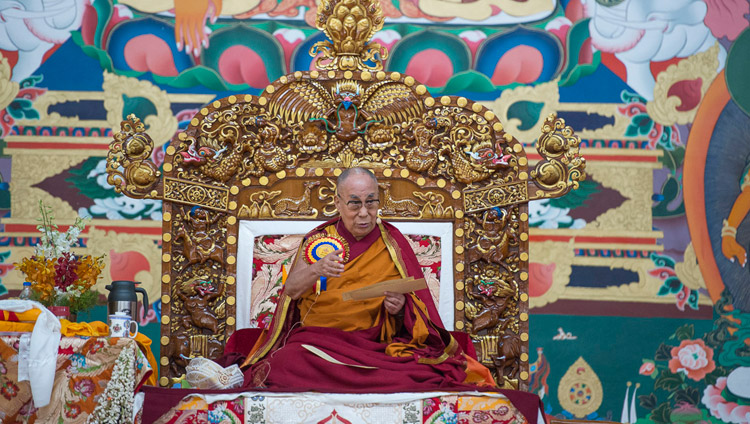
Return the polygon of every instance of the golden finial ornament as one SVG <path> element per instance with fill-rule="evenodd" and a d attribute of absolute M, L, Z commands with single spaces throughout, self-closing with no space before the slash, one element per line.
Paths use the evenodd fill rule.
<path fill-rule="evenodd" d="M 317 28 L 323 31 L 330 40 L 318 42 L 311 48 L 310 53 L 315 58 L 319 53 L 323 54 L 315 60 L 315 66 L 322 70 L 339 70 L 343 71 L 370 70 L 383 70 L 383 62 L 387 57 L 388 53 L 385 47 L 376 42 L 368 42 L 376 32 L 383 28 L 384 17 L 378 0 L 322 0 L 319 5 L 316 23 Z"/>

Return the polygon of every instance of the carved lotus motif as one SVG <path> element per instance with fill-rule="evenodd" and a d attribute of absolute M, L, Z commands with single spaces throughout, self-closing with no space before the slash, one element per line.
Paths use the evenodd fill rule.
<path fill-rule="evenodd" d="M 377 124 L 370 127 L 367 131 L 365 137 L 370 149 L 379 150 L 383 150 L 393 145 L 396 140 L 396 136 L 393 127 L 386 126 L 381 124 Z"/>
<path fill-rule="evenodd" d="M 304 124 L 298 136 L 298 141 L 300 150 L 305 153 L 315 153 L 323 151 L 327 148 L 327 132 L 314 122 L 311 121 Z"/>

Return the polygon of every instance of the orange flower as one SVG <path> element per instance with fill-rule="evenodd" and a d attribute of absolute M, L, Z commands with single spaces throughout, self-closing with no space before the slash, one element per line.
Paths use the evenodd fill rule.
<path fill-rule="evenodd" d="M 692 380 L 699 381 L 715 369 L 715 363 L 713 359 L 713 349 L 707 347 L 701 339 L 695 340 L 683 340 L 679 346 L 672 348 L 671 352 L 672 358 L 669 362 L 669 369 L 674 373 L 683 372 Z"/>

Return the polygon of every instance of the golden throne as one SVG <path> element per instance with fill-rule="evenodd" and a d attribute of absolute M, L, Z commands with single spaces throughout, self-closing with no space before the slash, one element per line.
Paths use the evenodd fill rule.
<path fill-rule="evenodd" d="M 336 178 L 346 167 L 361 166 L 372 169 L 381 184 L 381 217 L 410 227 L 408 233 L 420 235 L 420 226 L 437 225 L 440 230 L 425 230 L 440 240 L 443 272 L 434 288 L 446 328 L 469 333 L 480 361 L 491 369 L 501 387 L 526 390 L 529 382 L 528 347 L 528 205 L 529 200 L 562 196 L 579 185 L 586 162 L 578 153 L 579 140 L 560 118 L 548 117 L 535 146 L 542 159 L 530 165 L 521 143 L 505 131 L 492 111 L 466 98 L 453 96 L 431 97 L 426 88 L 409 76 L 382 71 L 387 49 L 369 40 L 385 21 L 378 0 L 322 0 L 316 24 L 331 40 L 318 43 L 310 50 L 318 70 L 290 74 L 277 79 L 259 95 L 237 95 L 214 101 L 200 110 L 185 131 L 176 135 L 168 147 L 162 171 L 149 159 L 154 145 L 141 121 L 132 115 L 123 121 L 108 154 L 109 183 L 129 197 L 163 199 L 162 295 L 160 384 L 165 387 L 184 372 L 185 356 L 219 357 L 228 338 L 236 329 L 250 326 L 252 295 L 252 246 L 260 246 L 259 237 L 271 234 L 305 234 L 317 221 L 332 217 Z"/>

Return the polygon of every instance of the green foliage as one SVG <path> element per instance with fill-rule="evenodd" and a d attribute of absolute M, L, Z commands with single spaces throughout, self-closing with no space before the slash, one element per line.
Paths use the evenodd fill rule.
<path fill-rule="evenodd" d="M 672 373 L 669 369 L 663 369 L 654 384 L 654 389 L 658 389 L 661 388 L 668 391 L 673 391 L 680 387 L 685 383 L 681 374 L 676 374 Z"/>
<path fill-rule="evenodd" d="M 592 63 L 579 63 L 579 55 L 582 48 L 586 48 L 585 42 L 590 39 L 589 26 L 590 17 L 575 22 L 568 32 L 567 37 L 567 54 L 566 67 L 560 75 L 559 86 L 568 86 L 573 85 L 582 78 L 595 72 L 599 66 L 601 61 L 601 53 L 598 51 L 593 54 Z"/>
<path fill-rule="evenodd" d="M 126 120 L 128 115 L 134 114 L 144 121 L 150 116 L 157 116 L 158 112 L 155 105 L 148 99 L 144 97 L 130 97 L 124 94 L 122 95 L 123 101 L 122 119 Z"/>
<path fill-rule="evenodd" d="M 19 120 L 24 119 L 39 119 L 40 117 L 39 113 L 33 108 L 32 101 L 28 99 L 22 98 L 16 98 L 8 105 L 6 109 L 12 118 Z"/>
<path fill-rule="evenodd" d="M 90 178 L 89 176 L 94 169 L 96 169 L 100 162 L 106 159 L 102 157 L 90 157 L 78 166 L 73 168 L 68 171 L 73 176 L 66 179 L 65 181 L 70 183 L 85 196 L 91 199 L 108 198 L 113 198 L 118 196 L 113 187 L 105 188 L 98 184 L 96 178 Z"/>
<path fill-rule="evenodd" d="M 676 390 L 674 393 L 673 399 L 676 404 L 681 402 L 685 402 L 691 405 L 699 405 L 701 398 L 701 391 L 694 387 L 687 387 L 685 388 Z"/>
<path fill-rule="evenodd" d="M 693 339 L 695 330 L 693 324 L 685 324 L 680 327 L 676 330 L 674 335 L 679 341 Z"/>
<path fill-rule="evenodd" d="M 101 68 L 109 72 L 113 72 L 113 68 L 112 59 L 106 51 L 97 46 L 86 45 L 82 38 L 80 31 L 71 32 L 71 38 L 81 49 L 86 55 L 98 61 Z"/>
<path fill-rule="evenodd" d="M 467 70 L 453 75 L 442 89 L 438 88 L 433 88 L 430 90 L 436 94 L 449 94 L 461 91 L 468 91 L 481 93 L 492 92 L 497 89 L 490 79 L 490 78 L 483 74 L 474 70 Z M 509 85 L 508 89 L 514 87 L 520 84 Z"/>
<path fill-rule="evenodd" d="M 657 253 L 653 252 L 648 256 L 657 267 L 665 267 L 673 269 L 675 268 L 675 261 L 671 258 L 665 255 L 660 255 Z"/>
<path fill-rule="evenodd" d="M 685 147 L 681 146 L 677 146 L 670 150 L 663 147 L 659 146 L 663 153 L 663 155 L 659 158 L 659 162 L 667 168 L 674 174 L 682 165 L 684 161 L 685 151 Z"/>
<path fill-rule="evenodd" d="M 710 373 L 706 375 L 705 379 L 707 384 L 715 385 L 718 378 L 728 376 L 731 370 L 729 370 L 722 366 L 717 365 L 715 369 Z"/>
<path fill-rule="evenodd" d="M 668 345 L 664 343 L 661 343 L 657 350 L 655 354 L 655 358 L 653 358 L 657 361 L 667 361 L 672 358 L 671 357 L 671 346 Z"/>
<path fill-rule="evenodd" d="M 93 0 L 92 5 L 96 11 L 97 18 L 97 25 L 94 37 L 94 44 L 97 48 L 102 46 L 102 38 L 104 30 L 111 19 L 113 7 L 110 1 L 102 0 Z"/>
<path fill-rule="evenodd" d="M 579 183 L 579 188 L 571 191 L 565 195 L 559 198 L 551 199 L 548 204 L 553 207 L 574 209 L 581 206 L 595 194 L 601 191 L 598 182 L 587 179 Z"/>
<path fill-rule="evenodd" d="M 647 395 L 642 395 L 638 397 L 639 399 L 639 404 L 644 408 L 650 411 L 654 409 L 656 407 L 657 399 L 656 395 L 652 393 L 651 393 Z"/>
<path fill-rule="evenodd" d="M 668 424 L 671 422 L 670 419 L 671 410 L 668 402 L 664 402 L 654 409 L 650 415 L 650 419 L 655 423 L 664 424 Z"/>
<path fill-rule="evenodd" d="M 507 116 L 508 120 L 513 119 L 517 119 L 522 123 L 517 127 L 523 131 L 529 130 L 535 126 L 539 120 L 544 104 L 543 102 L 519 101 L 512 104 L 508 109 Z"/>
<path fill-rule="evenodd" d="M 183 71 L 177 77 L 167 77 L 153 74 L 154 82 L 179 88 L 186 88 L 203 85 L 211 90 L 218 91 L 228 91 L 226 90 L 240 91 L 247 90 L 248 84 L 242 84 L 238 85 L 226 83 L 218 73 L 212 69 L 199 65 Z"/>
<path fill-rule="evenodd" d="M 682 282 L 676 277 L 672 276 L 665 279 L 664 282 L 657 292 L 657 296 L 665 296 L 671 294 L 677 294 L 682 290 L 683 286 Z"/>
<path fill-rule="evenodd" d="M 87 311 L 97 305 L 98 299 L 98 292 L 92 290 L 88 290 L 83 293 L 77 297 L 69 297 L 67 302 L 71 312 L 72 313 L 76 314 L 83 311 Z"/>
<path fill-rule="evenodd" d="M 680 195 L 682 188 L 680 181 L 672 175 L 669 175 L 665 181 L 661 188 L 661 194 L 664 198 L 652 207 L 652 213 L 655 218 L 657 217 L 661 218 L 681 216 L 685 214 L 685 207 L 684 200 L 681 199 L 679 203 L 676 207 L 670 208 L 669 205 L 673 203 Z"/>

